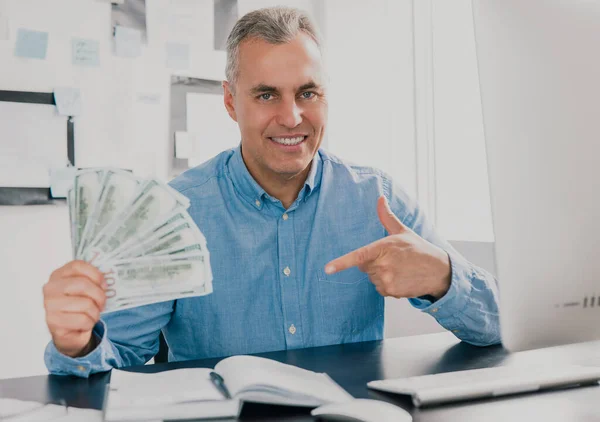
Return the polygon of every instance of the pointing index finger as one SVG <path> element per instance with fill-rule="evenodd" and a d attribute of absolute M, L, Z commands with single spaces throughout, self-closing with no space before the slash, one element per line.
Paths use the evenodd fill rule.
<path fill-rule="evenodd" d="M 333 274 L 356 266 L 363 265 L 367 263 L 372 260 L 371 256 L 371 246 L 367 245 L 335 259 L 329 262 L 325 267 L 325 274 Z"/>

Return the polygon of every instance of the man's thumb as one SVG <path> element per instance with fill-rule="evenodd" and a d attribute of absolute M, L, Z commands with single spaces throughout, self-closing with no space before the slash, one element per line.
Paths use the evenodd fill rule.
<path fill-rule="evenodd" d="M 382 224 L 387 231 L 390 235 L 402 233 L 406 228 L 402 223 L 393 213 L 390 208 L 385 196 L 380 196 L 378 200 L 377 206 L 377 210 L 379 218 Z"/>

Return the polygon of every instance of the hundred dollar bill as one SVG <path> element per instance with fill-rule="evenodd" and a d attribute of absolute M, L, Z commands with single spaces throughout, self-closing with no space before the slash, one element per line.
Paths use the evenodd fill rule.
<path fill-rule="evenodd" d="M 83 231 L 89 217 L 93 211 L 99 197 L 100 191 L 102 187 L 103 169 L 92 169 L 78 172 L 74 179 L 74 200 L 75 204 L 74 223 L 74 231 L 73 248 L 75 252 L 79 250 L 79 244 L 82 238 Z"/>
<path fill-rule="evenodd" d="M 104 274 L 105 280 L 108 285 L 106 292 L 107 300 L 104 313 L 126 309 L 136 306 L 187 297 L 206 295 L 212 292 L 212 279 L 207 281 L 205 265 L 210 265 L 203 254 L 192 253 L 194 254 L 185 254 L 175 257 L 156 257 L 139 259 L 115 261 L 100 265 L 100 269 Z"/>
<path fill-rule="evenodd" d="M 182 212 L 175 216 L 180 218 L 175 218 L 173 222 L 159 229 L 136 245 L 126 250 L 124 254 L 119 254 L 119 257 L 134 257 L 166 254 L 171 250 L 178 250 L 194 244 L 204 245 L 203 251 L 206 247 L 206 240 L 190 216 L 186 212 Z"/>
<path fill-rule="evenodd" d="M 68 190 L 67 197 L 67 202 L 69 214 L 70 224 L 70 229 L 71 241 L 73 257 L 75 258 L 76 254 L 75 247 L 75 226 L 74 228 L 75 219 L 74 221 L 75 207 L 74 190 L 72 187 Z"/>
<path fill-rule="evenodd" d="M 149 229 L 143 232 L 134 234 L 127 244 L 121 246 L 109 253 L 103 256 L 103 260 L 127 259 L 138 255 L 133 255 L 137 250 L 137 249 L 146 245 L 159 235 L 168 231 L 177 224 L 180 224 L 185 221 L 187 214 L 186 209 L 178 208 L 170 213 Z"/>
<path fill-rule="evenodd" d="M 156 180 L 148 180 L 140 189 L 137 195 L 130 204 L 126 205 L 126 210 L 115 218 L 114 222 L 108 225 L 99 233 L 85 253 L 83 259 L 89 262 L 99 263 L 112 252 L 121 247 L 131 243 L 127 243 L 135 238 L 137 233 L 142 233 L 157 224 L 168 213 L 184 206 L 189 206 L 189 202 L 182 203 L 182 197 L 174 194 L 174 190 L 166 185 Z"/>
<path fill-rule="evenodd" d="M 130 173 L 125 171 L 114 169 L 107 169 L 103 178 L 102 187 L 97 204 L 91 216 L 89 217 L 82 236 L 77 253 L 78 258 L 83 256 L 86 247 L 95 239 L 99 232 L 111 222 L 118 215 L 123 212 L 124 208 L 134 195 L 139 186 L 139 182 L 137 178 Z"/>

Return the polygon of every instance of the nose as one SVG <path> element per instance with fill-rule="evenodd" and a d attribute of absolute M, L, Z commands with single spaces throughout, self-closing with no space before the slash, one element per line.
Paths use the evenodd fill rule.
<path fill-rule="evenodd" d="M 302 121 L 302 109 L 298 105 L 295 99 L 288 99 L 280 102 L 276 120 L 278 124 L 287 128 L 291 129 L 297 127 Z"/>

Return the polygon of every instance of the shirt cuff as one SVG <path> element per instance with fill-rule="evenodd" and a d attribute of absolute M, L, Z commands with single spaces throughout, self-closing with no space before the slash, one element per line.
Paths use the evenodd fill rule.
<path fill-rule="evenodd" d="M 92 372 L 98 372 L 98 368 L 101 363 L 104 348 L 109 347 L 107 337 L 107 330 L 104 322 L 101 319 L 94 327 L 92 331 L 92 335 L 96 336 L 97 344 L 95 348 L 85 356 L 74 358 L 62 354 L 56 347 L 53 341 L 49 342 L 45 350 L 44 359 L 49 372 L 56 375 L 73 375 L 87 378 Z"/>
<path fill-rule="evenodd" d="M 454 318 L 463 311 L 467 304 L 471 289 L 471 284 L 472 266 L 462 256 L 452 253 L 448 253 L 450 261 L 452 274 L 450 286 L 448 292 L 441 298 L 434 302 L 421 298 L 409 298 L 409 302 L 416 308 L 435 317 L 439 321 L 446 319 Z"/>

